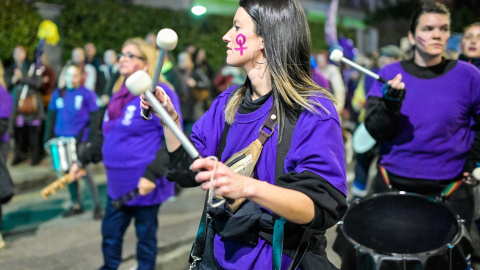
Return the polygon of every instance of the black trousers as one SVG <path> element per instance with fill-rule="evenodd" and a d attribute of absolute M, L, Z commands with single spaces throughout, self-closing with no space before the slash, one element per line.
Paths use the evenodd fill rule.
<path fill-rule="evenodd" d="M 32 162 L 38 161 L 41 157 L 40 144 L 40 136 L 41 126 L 25 126 L 23 127 L 16 127 L 14 135 L 15 142 L 14 149 L 14 159 L 18 159 L 23 157 L 30 152 L 30 157 Z"/>

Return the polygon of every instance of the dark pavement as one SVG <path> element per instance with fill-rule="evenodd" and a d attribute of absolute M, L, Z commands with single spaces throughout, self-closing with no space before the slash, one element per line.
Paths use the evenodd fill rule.
<path fill-rule="evenodd" d="M 80 182 L 85 213 L 67 218 L 62 217 L 62 212 L 70 206 L 70 197 L 67 189 L 62 189 L 47 199 L 43 199 L 40 194 L 41 189 L 56 179 L 56 175 L 50 167 L 48 157 L 37 166 L 30 166 L 28 160 L 23 163 L 9 168 L 16 186 L 16 195 L 9 203 L 3 206 L 4 221 L 2 230 L 7 246 L 0 251 L 0 269 L 16 270 L 37 269 L 82 269 L 97 269 L 102 265 L 103 261 L 101 250 L 101 221 L 93 219 L 91 197 L 85 182 Z M 163 204 L 160 209 L 159 217 L 157 269 L 188 269 L 188 254 L 197 231 L 205 194 L 200 188 L 183 189 L 178 197 Z M 133 223 L 125 233 L 122 257 L 123 261 L 119 269 L 136 269 L 136 239 Z M 92 167 L 95 180 L 99 184 L 100 199 L 104 206 L 106 199 L 106 182 L 103 165 L 97 164 Z M 337 255 L 331 251 L 330 247 L 335 236 L 335 232 L 333 228 L 326 233 L 329 240 L 329 257 L 338 267 L 340 263 Z"/>

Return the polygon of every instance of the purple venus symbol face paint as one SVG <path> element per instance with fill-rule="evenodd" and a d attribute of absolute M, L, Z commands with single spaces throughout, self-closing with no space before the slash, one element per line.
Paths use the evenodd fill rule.
<path fill-rule="evenodd" d="M 243 46 L 246 42 L 246 37 L 242 34 L 238 34 L 236 38 L 236 40 L 237 44 L 241 47 L 238 48 L 234 48 L 235 50 L 240 51 L 240 55 L 243 56 L 243 50 L 247 49 L 247 47 L 243 47 Z"/>

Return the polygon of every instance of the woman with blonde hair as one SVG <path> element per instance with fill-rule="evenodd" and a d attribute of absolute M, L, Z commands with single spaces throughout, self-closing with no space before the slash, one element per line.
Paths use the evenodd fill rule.
<path fill-rule="evenodd" d="M 140 114 L 141 109 L 139 105 L 140 98 L 131 94 L 125 86 L 125 80 L 136 71 L 145 70 L 152 78 L 157 61 L 154 48 L 140 38 L 132 38 L 125 42 L 119 55 L 119 71 L 121 75 L 114 86 L 112 98 L 104 115 L 102 128 L 97 133 L 89 147 L 79 155 L 79 163 L 72 165 L 70 172 L 72 176 L 77 177 L 78 168 L 92 162 L 103 160 L 107 176 L 107 201 L 106 210 L 102 225 L 104 266 L 100 269 L 117 269 L 122 260 L 121 256 L 123 236 L 133 217 L 134 218 L 138 241 L 137 246 L 137 253 L 138 269 L 154 269 L 157 252 L 157 240 L 156 233 L 158 226 L 158 213 L 160 205 L 174 193 L 174 183 L 167 180 L 164 176 L 168 160 L 165 151 L 161 151 L 164 129 L 159 119 L 155 116 L 149 121 L 143 120 Z M 177 111 L 180 111 L 179 100 L 171 86 L 161 79 L 160 85 L 170 97 Z M 122 198 L 137 188 L 140 195 L 118 208 L 114 208 L 113 202 Z"/>

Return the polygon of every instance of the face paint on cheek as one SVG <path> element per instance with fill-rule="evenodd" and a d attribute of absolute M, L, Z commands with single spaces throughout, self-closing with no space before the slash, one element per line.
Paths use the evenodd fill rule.
<path fill-rule="evenodd" d="M 425 47 L 425 40 L 420 37 L 417 37 L 417 40 L 420 46 Z"/>
<path fill-rule="evenodd" d="M 234 48 L 235 50 L 240 51 L 240 55 L 243 56 L 243 50 L 247 49 L 247 47 L 243 47 L 243 43 L 244 45 L 246 42 L 246 38 L 243 34 L 239 34 L 238 36 L 237 34 L 236 40 L 237 44 L 241 47 L 237 48 Z"/>

